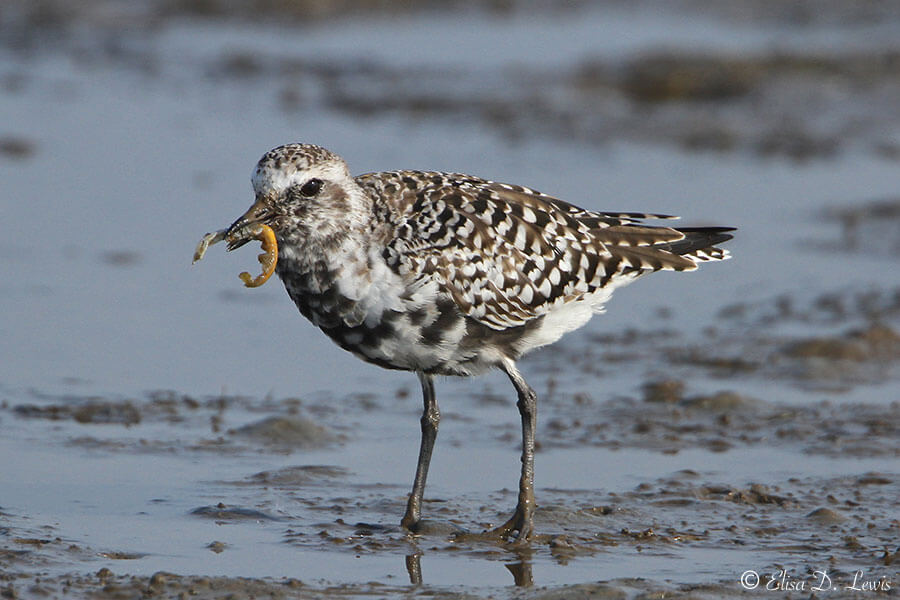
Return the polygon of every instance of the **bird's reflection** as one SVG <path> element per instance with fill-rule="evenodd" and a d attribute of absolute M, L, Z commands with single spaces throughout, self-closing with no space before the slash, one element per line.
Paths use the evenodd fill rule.
<path fill-rule="evenodd" d="M 418 551 L 405 557 L 405 565 L 411 584 L 417 586 L 422 584 L 421 559 L 422 553 Z"/>
<path fill-rule="evenodd" d="M 532 565 L 530 558 L 523 557 L 513 562 L 507 563 L 504 565 L 513 576 L 515 586 L 520 587 L 528 587 L 532 586 L 534 582 L 533 578 Z"/>
<path fill-rule="evenodd" d="M 514 555 L 515 559 L 509 562 L 504 563 L 504 567 L 513 575 L 513 584 L 518 587 L 530 587 L 534 584 L 532 568 L 531 553 L 530 549 L 511 549 L 510 553 Z M 421 564 L 421 559 L 423 553 L 417 547 L 414 552 L 405 556 L 405 565 L 411 585 L 418 586 L 423 584 L 423 578 Z"/>

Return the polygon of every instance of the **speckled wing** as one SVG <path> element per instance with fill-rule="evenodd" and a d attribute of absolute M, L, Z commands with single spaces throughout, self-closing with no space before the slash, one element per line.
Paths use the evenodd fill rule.
<path fill-rule="evenodd" d="M 677 244 L 685 240 L 685 234 L 674 228 L 645 226 L 640 219 L 672 217 L 631 213 L 595 213 L 529 189 L 458 174 L 407 171 L 378 174 L 377 180 L 357 179 L 383 199 L 389 198 L 393 237 L 386 241 L 385 257 L 391 267 L 418 282 L 434 281 L 451 296 L 463 313 L 497 330 L 517 326 L 549 312 L 553 307 L 582 298 L 610 284 L 618 277 L 662 269 L 685 270 L 697 268 L 691 257 L 679 255 Z"/>

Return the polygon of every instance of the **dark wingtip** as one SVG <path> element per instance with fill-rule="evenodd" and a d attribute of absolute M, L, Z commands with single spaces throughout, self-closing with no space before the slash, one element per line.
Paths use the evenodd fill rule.
<path fill-rule="evenodd" d="M 686 236 L 684 239 L 670 244 L 669 251 L 678 254 L 686 254 L 698 250 L 718 245 L 734 238 L 734 236 L 727 232 L 732 232 L 738 229 L 734 227 L 679 227 L 675 228 Z"/>

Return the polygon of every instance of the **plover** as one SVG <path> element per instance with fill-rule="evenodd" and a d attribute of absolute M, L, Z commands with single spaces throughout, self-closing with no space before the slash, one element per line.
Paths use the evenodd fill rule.
<path fill-rule="evenodd" d="M 729 253 L 716 245 L 732 238 L 729 227 L 671 227 L 646 225 L 645 219 L 672 219 L 668 215 L 589 211 L 531 189 L 458 173 L 419 171 L 391 171 L 352 176 L 344 159 L 324 148 L 307 144 L 288 144 L 265 153 L 251 175 L 256 202 L 218 238 L 226 237 L 232 250 L 253 238 L 247 233 L 268 224 L 276 234 L 279 257 L 275 269 L 301 313 L 340 346 L 375 366 L 416 372 L 423 391 L 422 436 L 414 482 L 401 525 L 412 532 L 421 530 L 421 504 L 440 417 L 433 381 L 435 375 L 472 376 L 497 367 L 506 373 L 517 393 L 523 437 L 518 501 L 509 520 L 482 535 L 524 542 L 532 536 L 535 506 L 533 465 L 537 398 L 515 364 L 528 351 L 554 342 L 601 311 L 615 289 L 647 273 L 663 270 L 690 271 L 702 262 L 726 259 Z"/>

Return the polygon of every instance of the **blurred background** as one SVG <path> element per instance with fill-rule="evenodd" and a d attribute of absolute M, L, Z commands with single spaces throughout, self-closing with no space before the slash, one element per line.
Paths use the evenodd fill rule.
<path fill-rule="evenodd" d="M 139 531 L 125 506 L 141 506 L 157 494 L 173 498 L 176 516 L 157 516 L 152 529 L 181 531 L 187 510 L 233 493 L 197 485 L 207 470 L 235 480 L 272 461 L 317 461 L 351 470 L 347 496 L 374 480 L 393 486 L 373 503 L 369 520 L 394 524 L 415 457 L 419 393 L 412 375 L 383 372 L 344 353 L 300 317 L 278 282 L 247 291 L 236 273 L 256 269 L 255 248 L 226 255 L 218 246 L 192 267 L 192 248 L 204 233 L 226 226 L 252 202 L 248 175 L 264 151 L 287 142 L 319 143 L 346 158 L 353 173 L 404 168 L 460 171 L 538 189 L 589 209 L 677 213 L 686 225 L 737 226 L 731 260 L 684 276 L 658 275 L 617 292 L 604 316 L 522 365 L 549 408 L 542 415 L 545 471 L 538 457 L 538 487 L 623 489 L 686 468 L 719 475 L 736 487 L 753 481 L 781 481 L 793 474 L 840 477 L 871 470 L 894 473 L 879 490 L 896 489 L 900 279 L 900 2 L 824 0 L 627 1 L 487 0 L 425 1 L 305 0 L 5 0 L 0 6 L 0 315 L 1 451 L 21 466 L 0 477 L 0 509 L 34 522 L 54 522 L 75 544 L 116 546 L 122 539 L 94 530 L 120 508 L 123 528 Z M 438 445 L 433 481 L 450 504 L 465 492 L 460 517 L 515 480 L 517 418 L 507 381 L 495 374 L 474 381 L 442 380 L 437 394 L 450 417 Z M 300 440 L 274 460 L 264 442 L 247 442 L 233 432 L 267 414 L 282 415 L 290 406 L 334 436 L 311 457 L 297 458 Z M 284 575 L 283 562 L 254 563 L 259 548 L 282 548 L 269 538 L 234 544 L 230 566 L 210 563 L 199 534 L 179 555 L 192 572 Z M 680 564 L 629 571 L 633 576 L 722 580 L 751 567 L 745 554 L 729 560 L 710 542 L 712 566 L 702 576 Z M 602 579 L 595 561 L 585 560 L 568 569 L 548 558 L 543 583 Z M 773 431 L 782 420 L 805 423 L 775 439 L 747 436 L 746 419 L 706 419 L 742 409 Z M 175 570 L 173 559 L 143 536 L 132 543 L 157 558 L 129 562 L 130 573 Z M 292 501 L 244 490 L 246 505 L 304 520 Z M 697 436 L 665 429 L 693 401 L 702 407 Z M 201 420 L 163 418 L 160 397 L 183 409 L 209 408 Z M 64 504 L 62 464 L 91 510 Z M 126 503 L 109 508 L 109 485 L 137 485 Z M 67 568 L 98 569 L 93 558 L 55 558 Z M 354 578 L 379 581 L 386 571 L 376 560 Z M 159 446 L 186 471 L 140 454 Z M 194 453 L 197 444 L 226 448 L 238 458 Z M 112 480 L 95 479 L 97 460 L 106 461 Z M 503 458 L 497 467 L 479 465 L 488 450 Z M 227 419 L 211 402 L 235 401 Z M 486 471 L 472 478 L 459 473 L 477 464 Z M 160 481 L 143 473 L 150 463 L 162 471 Z M 860 544 L 873 557 L 881 538 Z M 866 420 L 839 426 L 845 412 Z M 462 562 L 449 580 L 480 562 Z M 482 580 L 503 585 L 507 572 Z"/>
<path fill-rule="evenodd" d="M 6 1 L 0 9 L 2 60 L 0 64 L 0 163 L 6 231 L 2 243 L 4 336 L 11 347 L 1 382 L 7 386 L 130 392 L 163 386 L 194 392 L 258 390 L 258 384 L 245 385 L 246 350 L 269 343 L 284 350 L 253 368 L 281 394 L 329 383 L 297 366 L 321 354 L 356 371 L 357 365 L 302 324 L 275 285 L 251 294 L 236 285 L 233 273 L 256 263 L 252 256 L 215 258 L 192 268 L 187 259 L 199 235 L 229 223 L 250 203 L 249 172 L 260 155 L 275 145 L 296 141 L 322 144 L 345 157 L 354 172 L 411 168 L 462 171 L 530 186 L 590 208 L 678 213 L 691 223 L 740 226 L 742 233 L 732 245 L 738 262 L 708 270 L 702 294 L 722 303 L 777 295 L 786 286 L 803 289 L 878 283 L 894 263 L 882 261 L 897 248 L 896 208 L 900 66 L 897 44 L 900 15 L 894 2 L 677 1 L 605 2 L 504 1 L 406 2 L 51 1 Z M 684 290 L 699 282 L 646 281 L 623 293 L 664 307 L 668 293 L 687 311 Z M 623 324 L 642 316 L 612 309 L 608 318 Z M 853 252 L 872 252 L 874 260 L 847 262 Z M 717 310 L 710 304 L 693 309 L 704 315 Z"/>

